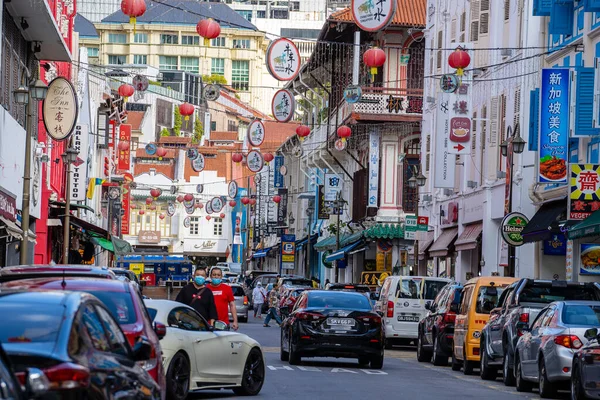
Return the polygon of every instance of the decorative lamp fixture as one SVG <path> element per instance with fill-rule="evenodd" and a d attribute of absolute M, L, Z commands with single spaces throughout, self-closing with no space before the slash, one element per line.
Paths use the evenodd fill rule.
<path fill-rule="evenodd" d="M 296 128 L 296 133 L 298 136 L 300 141 L 302 141 L 309 135 L 311 131 L 309 127 L 305 125 L 301 125 Z"/>
<path fill-rule="evenodd" d="M 250 203 L 250 199 L 247 197 L 243 197 L 241 200 L 241 201 L 244 205 L 248 205 Z"/>
<path fill-rule="evenodd" d="M 414 175 L 412 177 L 408 179 L 408 186 L 413 189 L 417 187 L 417 180 Z"/>
<path fill-rule="evenodd" d="M 119 86 L 118 91 L 119 95 L 125 99 L 125 101 L 135 93 L 135 89 L 132 85 L 128 84 L 121 84 L 123 85 Z"/>
<path fill-rule="evenodd" d="M 148 205 L 152 204 L 153 200 L 153 198 L 151 197 L 147 197 L 145 201 L 147 205 Z"/>
<path fill-rule="evenodd" d="M 209 46 L 209 40 L 216 38 L 221 34 L 221 28 L 218 22 L 217 22 L 211 18 L 210 18 L 199 21 L 196 28 L 197 33 L 204 38 L 204 46 Z"/>
<path fill-rule="evenodd" d="M 240 163 L 243 159 L 243 155 L 240 153 L 234 153 L 232 156 L 232 161 L 236 163 Z"/>
<path fill-rule="evenodd" d="M 501 143 L 500 147 L 501 149 L 501 153 L 503 157 L 507 157 L 508 153 L 508 147 L 509 141 L 510 140 L 506 139 Z"/>
<path fill-rule="evenodd" d="M 224 219 L 226 216 L 226 214 L 224 213 L 222 213 L 219 215 L 221 219 Z"/>
<path fill-rule="evenodd" d="M 250 205 L 255 205 L 256 203 L 256 199 L 252 198 L 250 200 Z"/>
<path fill-rule="evenodd" d="M 518 131 L 517 130 L 517 135 L 513 138 L 512 142 L 513 150 L 514 153 L 519 154 L 523 153 L 526 143 L 522 137 L 520 135 Z"/>
<path fill-rule="evenodd" d="M 129 150 L 130 146 L 130 142 L 125 140 L 121 140 L 120 142 L 119 140 L 118 149 L 121 151 L 125 151 Z"/>
<path fill-rule="evenodd" d="M 34 84 L 30 87 L 31 91 L 31 95 L 34 100 L 36 100 L 40 101 L 45 99 L 47 95 L 48 91 L 48 87 L 42 80 L 38 79 L 37 79 Z"/>
<path fill-rule="evenodd" d="M 121 9 L 124 14 L 130 17 L 130 24 L 132 24 L 134 28 L 134 33 L 135 35 L 136 22 L 136 18 L 141 16 L 145 13 L 146 9 L 146 5 L 145 0 L 122 0 L 121 5 Z"/>
<path fill-rule="evenodd" d="M 155 200 L 162 194 L 162 190 L 158 188 L 153 188 L 152 190 L 151 188 L 150 194 Z"/>
<path fill-rule="evenodd" d="M 159 160 L 163 160 L 161 159 L 167 154 L 167 150 L 163 147 L 158 147 L 156 150 L 156 155 L 157 155 Z"/>
<path fill-rule="evenodd" d="M 342 142 L 344 142 L 350 137 L 352 132 L 350 128 L 348 126 L 344 125 L 342 126 L 340 126 L 337 130 L 337 134 L 340 139 L 341 137 Z"/>
<path fill-rule="evenodd" d="M 206 215 L 206 217 L 205 217 L 207 221 L 210 221 L 211 217 L 210 215 Z"/>
<path fill-rule="evenodd" d="M 235 200 L 231 200 L 230 202 L 229 200 L 229 206 L 233 208 L 234 207 L 238 204 L 237 203 Z"/>
<path fill-rule="evenodd" d="M 165 214 L 163 213 L 162 212 L 159 216 L 160 219 L 163 220 L 165 219 Z"/>
<path fill-rule="evenodd" d="M 273 161 L 274 157 L 272 153 L 265 153 L 263 156 L 263 158 L 265 162 L 267 165 L 272 161 Z"/>
<path fill-rule="evenodd" d="M 272 200 L 276 203 L 278 204 L 278 202 L 279 204 L 281 200 L 281 196 L 277 195 L 273 196 Z"/>
<path fill-rule="evenodd" d="M 184 195 L 184 200 L 188 202 L 194 200 L 193 194 L 189 193 L 188 193 Z"/>
<path fill-rule="evenodd" d="M 182 195 L 178 195 L 176 199 L 179 203 L 182 203 L 184 200 L 184 196 Z"/>
<path fill-rule="evenodd" d="M 14 101 L 19 105 L 24 105 L 28 104 L 29 100 L 29 89 L 22 85 L 21 84 L 18 88 L 13 91 Z"/>
<path fill-rule="evenodd" d="M 188 121 L 190 116 L 194 114 L 195 109 L 193 105 L 189 103 L 186 102 L 180 105 L 179 106 L 179 110 L 181 115 L 184 116 L 186 121 Z"/>
<path fill-rule="evenodd" d="M 377 74 L 377 69 L 382 66 L 383 66 L 386 60 L 386 55 L 384 51 L 380 48 L 375 47 L 366 51 L 363 56 L 363 61 L 370 69 L 371 75 L 374 76 Z"/>
<path fill-rule="evenodd" d="M 419 173 L 416 178 L 417 184 L 419 187 L 423 187 L 426 183 L 427 178 L 423 175 L 424 174 Z"/>
<path fill-rule="evenodd" d="M 448 63 L 451 68 L 455 68 L 457 76 L 462 76 L 464 72 L 464 68 L 468 67 L 470 63 L 470 57 L 468 53 L 461 48 L 459 46 L 455 51 L 450 54 L 448 58 Z"/>
<path fill-rule="evenodd" d="M 145 211 L 144 210 L 140 210 L 138 213 L 140 214 L 138 215 L 144 215 L 145 213 Z"/>

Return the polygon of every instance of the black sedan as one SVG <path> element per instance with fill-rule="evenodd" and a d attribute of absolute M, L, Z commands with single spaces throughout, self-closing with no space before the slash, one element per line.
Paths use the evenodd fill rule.
<path fill-rule="evenodd" d="M 0 344 L 0 399 L 11 399 L 16 400 L 35 399 L 44 397 L 49 388 L 49 382 L 41 370 L 34 368 L 30 368 L 27 372 L 23 372 L 17 375 L 13 371 L 12 366 L 8 357 Z"/>
<path fill-rule="evenodd" d="M 335 291 L 312 290 L 304 292 L 298 300 L 291 315 L 283 321 L 282 325 L 280 357 L 282 361 L 288 361 L 293 365 L 299 364 L 302 357 L 333 357 L 358 358 L 359 363 L 364 365 L 370 363 L 372 369 L 382 369 L 384 357 L 384 334 L 381 317 L 373 311 L 369 300 L 362 294 L 358 293 Z"/>
<path fill-rule="evenodd" d="M 596 399 L 600 397 L 600 353 L 599 332 L 597 328 L 591 328 L 586 331 L 584 337 L 589 341 L 584 346 L 574 353 L 573 357 L 571 375 L 571 399 L 578 400 L 592 398 Z"/>
<path fill-rule="evenodd" d="M 49 381 L 51 391 L 59 398 L 85 398 L 91 400 L 111 398 L 160 399 L 159 387 L 148 373 L 137 362 L 150 359 L 151 345 L 142 337 L 132 350 L 119 325 L 105 306 L 94 296 L 78 292 L 49 292 L 0 292 L 0 313 L 2 320 L 0 339 L 17 375 L 33 367 L 41 369 Z"/>

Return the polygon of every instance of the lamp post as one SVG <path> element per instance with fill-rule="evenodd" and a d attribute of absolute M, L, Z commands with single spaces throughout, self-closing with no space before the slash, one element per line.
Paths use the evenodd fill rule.
<path fill-rule="evenodd" d="M 64 245 L 63 260 L 63 264 L 68 264 L 69 249 L 70 239 L 70 196 L 71 176 L 70 178 L 71 170 L 71 164 L 76 161 L 79 153 L 78 151 L 70 147 L 61 155 L 63 162 L 66 166 L 66 175 L 65 208 L 64 231 L 64 235 L 63 239 Z"/>
<path fill-rule="evenodd" d="M 312 219 L 315 208 L 312 202 L 310 200 L 307 208 L 308 222 L 308 233 L 307 248 L 306 271 L 306 277 L 309 278 L 311 277 L 311 249 L 312 227 Z"/>
<path fill-rule="evenodd" d="M 506 138 L 500 146 L 502 155 L 507 158 L 507 164 L 509 181 L 507 183 L 508 189 L 508 193 L 505 205 L 505 215 L 512 213 L 513 176 L 514 164 L 514 159 L 513 154 L 521 154 L 524 150 L 526 143 L 520 135 L 519 130 L 519 124 L 517 123 L 513 131 L 512 127 L 507 127 L 507 134 Z M 510 245 L 508 247 L 508 276 L 515 276 L 515 247 Z"/>
<path fill-rule="evenodd" d="M 27 119 L 26 124 L 25 157 L 23 181 L 22 212 L 22 220 L 21 225 L 23 232 L 23 239 L 21 243 L 20 254 L 20 264 L 27 264 L 29 227 L 30 213 L 29 209 L 31 193 L 31 188 L 30 184 L 31 178 L 31 143 L 34 130 L 35 118 L 34 120 L 32 111 L 34 103 L 37 108 L 37 102 L 45 99 L 47 94 L 48 88 L 42 80 L 38 79 L 31 82 L 28 88 L 22 85 L 13 92 L 14 99 L 15 103 L 25 106 Z M 29 104 L 32 104 L 31 109 Z"/>
<path fill-rule="evenodd" d="M 424 186 L 426 183 L 426 176 L 422 175 L 416 165 L 413 171 L 413 175 L 409 178 L 408 183 L 409 188 L 412 188 L 416 190 L 416 196 L 415 215 L 417 219 L 417 223 L 418 225 L 419 211 L 419 188 Z M 414 246 L 414 264 L 416 267 L 416 274 L 420 275 L 419 272 L 419 264 L 418 260 L 419 246 L 418 241 L 415 237 Z"/>

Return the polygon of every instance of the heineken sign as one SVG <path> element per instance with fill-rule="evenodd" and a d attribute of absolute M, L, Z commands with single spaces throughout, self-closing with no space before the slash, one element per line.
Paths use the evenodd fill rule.
<path fill-rule="evenodd" d="M 508 244 L 512 246 L 520 246 L 524 244 L 524 241 L 521 233 L 529 221 L 527 217 L 521 213 L 514 212 L 506 215 L 502 221 L 501 230 L 503 240 Z"/>

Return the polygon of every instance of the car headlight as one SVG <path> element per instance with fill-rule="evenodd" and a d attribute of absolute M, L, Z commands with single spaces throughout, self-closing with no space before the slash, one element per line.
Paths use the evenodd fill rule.
<path fill-rule="evenodd" d="M 138 361 L 137 364 L 142 368 L 147 371 L 149 371 L 153 369 L 157 366 L 158 359 L 156 358 L 150 358 L 152 359 L 142 361 Z"/>

